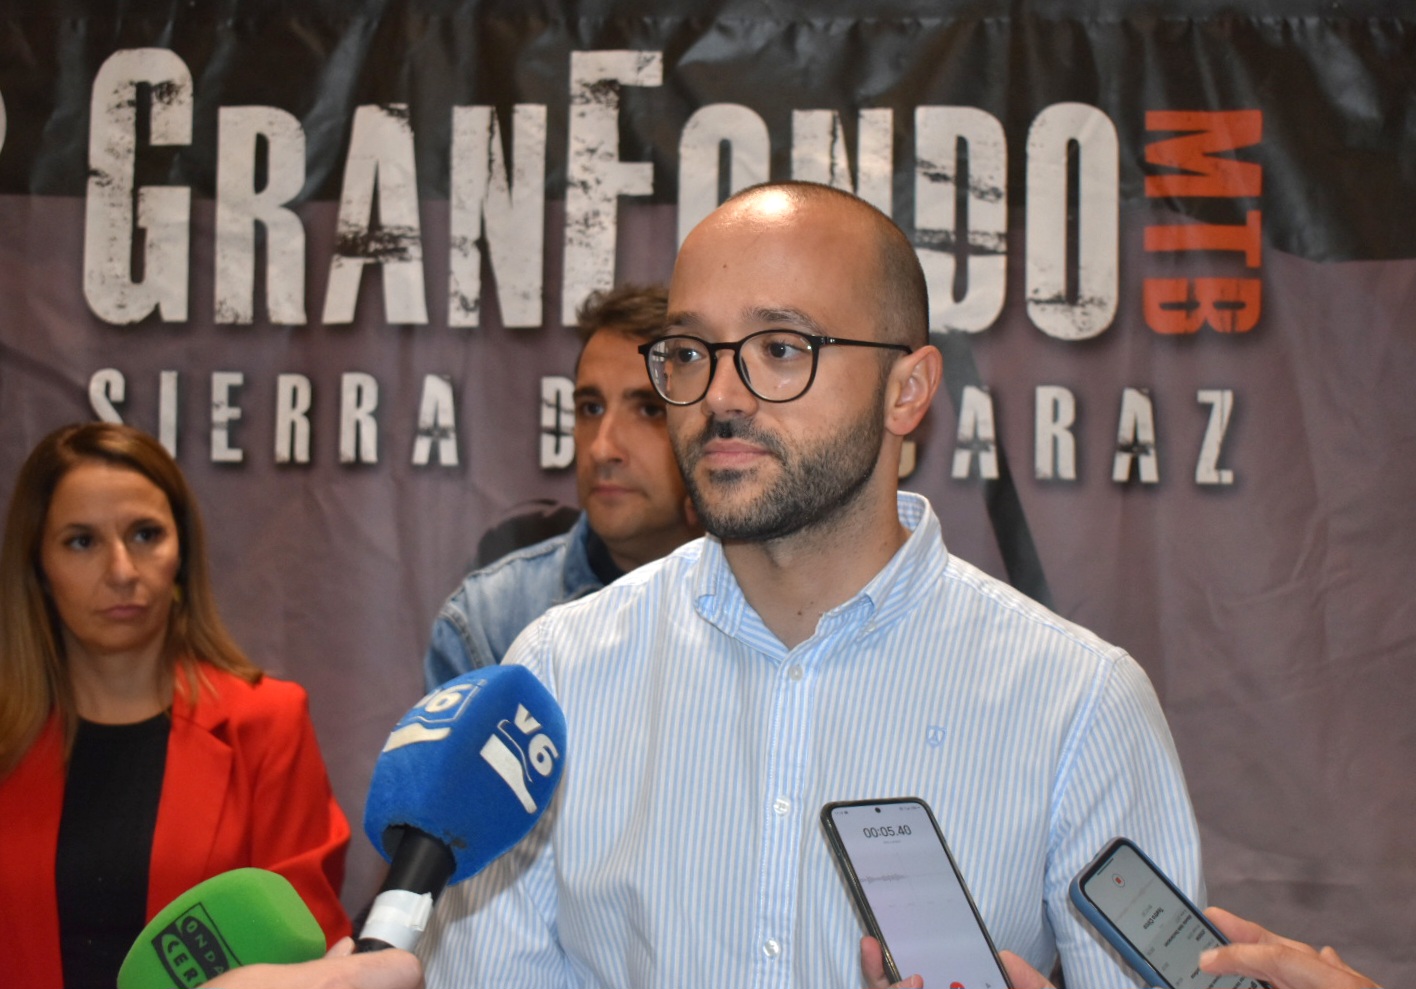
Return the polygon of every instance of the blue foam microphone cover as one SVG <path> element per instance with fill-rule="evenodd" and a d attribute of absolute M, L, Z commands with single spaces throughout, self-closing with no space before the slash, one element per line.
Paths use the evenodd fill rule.
<path fill-rule="evenodd" d="M 452 679 L 423 699 L 395 725 L 375 765 L 363 825 L 370 840 L 385 858 L 394 861 L 393 841 L 402 844 L 399 829 L 413 828 L 446 847 L 452 857 L 451 883 L 466 880 L 513 846 L 530 831 L 549 803 L 561 776 L 565 743 L 565 721 L 560 707 L 534 674 L 519 665 L 482 668 Z"/>

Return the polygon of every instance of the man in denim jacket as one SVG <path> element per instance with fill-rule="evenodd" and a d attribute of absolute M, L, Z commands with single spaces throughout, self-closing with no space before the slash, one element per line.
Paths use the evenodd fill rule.
<path fill-rule="evenodd" d="M 649 382 L 638 344 L 654 338 L 662 327 L 667 299 L 664 289 L 629 285 L 588 296 L 576 316 L 582 347 L 576 370 L 574 438 L 580 517 L 570 531 L 516 551 L 468 575 L 443 606 L 435 622 L 423 667 L 428 688 L 475 668 L 498 663 L 519 632 L 550 607 L 596 591 L 624 573 L 661 556 L 700 534 L 666 433 L 664 404 Z"/>

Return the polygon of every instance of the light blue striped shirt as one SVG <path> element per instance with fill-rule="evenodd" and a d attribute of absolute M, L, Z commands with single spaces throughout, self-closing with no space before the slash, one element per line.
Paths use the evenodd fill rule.
<path fill-rule="evenodd" d="M 446 892 L 420 945 L 429 989 L 579 987 L 818 989 L 861 986 L 858 941 L 863 933 L 817 820 L 821 806 L 835 800 L 916 794 L 932 806 L 995 942 L 1047 972 L 1059 950 L 1069 987 L 1134 987 L 1138 980 L 1082 921 L 1068 902 L 1067 883 L 1113 835 L 1130 835 L 1198 902 L 1203 896 L 1196 824 L 1171 737 L 1150 682 L 1132 658 L 945 552 L 936 516 L 922 497 L 901 493 L 898 513 L 913 535 L 857 596 L 823 616 L 813 637 L 788 651 L 744 600 L 717 540 L 698 540 L 585 599 L 553 609 L 520 636 L 507 657 L 535 671 L 563 705 L 568 723 L 566 767 L 556 802 L 529 838 L 479 876 Z"/>

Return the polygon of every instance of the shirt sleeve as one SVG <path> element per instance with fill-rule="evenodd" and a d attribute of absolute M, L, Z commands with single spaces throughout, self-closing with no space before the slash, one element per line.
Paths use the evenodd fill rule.
<path fill-rule="evenodd" d="M 433 623 L 429 646 L 424 659 L 425 688 L 430 692 L 446 681 L 476 668 L 492 664 L 492 660 L 475 648 L 475 644 L 461 633 L 466 621 L 457 622 L 446 613 L 453 603 L 449 603 Z"/>
<path fill-rule="evenodd" d="M 555 916 L 555 886 L 554 855 L 549 836 L 558 804 L 557 799 L 528 837 L 480 873 L 444 893 L 416 950 L 423 964 L 426 989 L 471 989 L 512 986 L 522 989 L 567 989 L 574 984 L 567 959 L 560 947 Z"/>
<path fill-rule="evenodd" d="M 498 590 L 490 587 L 486 574 L 477 573 L 466 578 L 458 589 L 447 599 L 433 625 L 429 647 L 424 660 L 425 687 L 430 691 L 450 679 L 473 670 L 497 664 L 508 644 L 504 638 L 499 644 L 492 639 L 503 634 L 510 620 L 508 610 L 519 602 L 498 600 Z M 502 588 L 502 597 L 516 588 Z M 512 635 L 521 629 L 519 625 L 510 631 Z"/>
<path fill-rule="evenodd" d="M 1074 724 L 1055 798 L 1045 890 L 1047 916 L 1055 935 L 1067 984 L 1097 989 L 1132 989 L 1141 980 L 1070 903 L 1069 888 L 1073 878 L 1115 836 L 1128 836 L 1148 854 L 1186 895 L 1203 908 L 1204 896 L 1198 829 L 1176 750 L 1158 700 L 1144 671 L 1127 655 L 1119 650 L 1101 667 L 1088 704 Z"/>

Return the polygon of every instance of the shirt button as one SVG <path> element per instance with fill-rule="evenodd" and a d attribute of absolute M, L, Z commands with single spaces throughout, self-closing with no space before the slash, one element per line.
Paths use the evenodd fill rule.
<path fill-rule="evenodd" d="M 791 808 L 791 801 L 784 797 L 778 797 L 773 803 L 773 809 L 776 814 L 780 816 L 784 816 L 790 812 Z"/>
<path fill-rule="evenodd" d="M 799 664 L 794 664 L 788 668 L 788 675 L 791 680 L 796 681 L 801 681 L 805 673 Z"/>
<path fill-rule="evenodd" d="M 779 943 L 776 939 L 770 938 L 764 942 L 762 948 L 765 955 L 769 958 L 775 958 L 779 956 L 781 952 L 781 947 Z"/>

